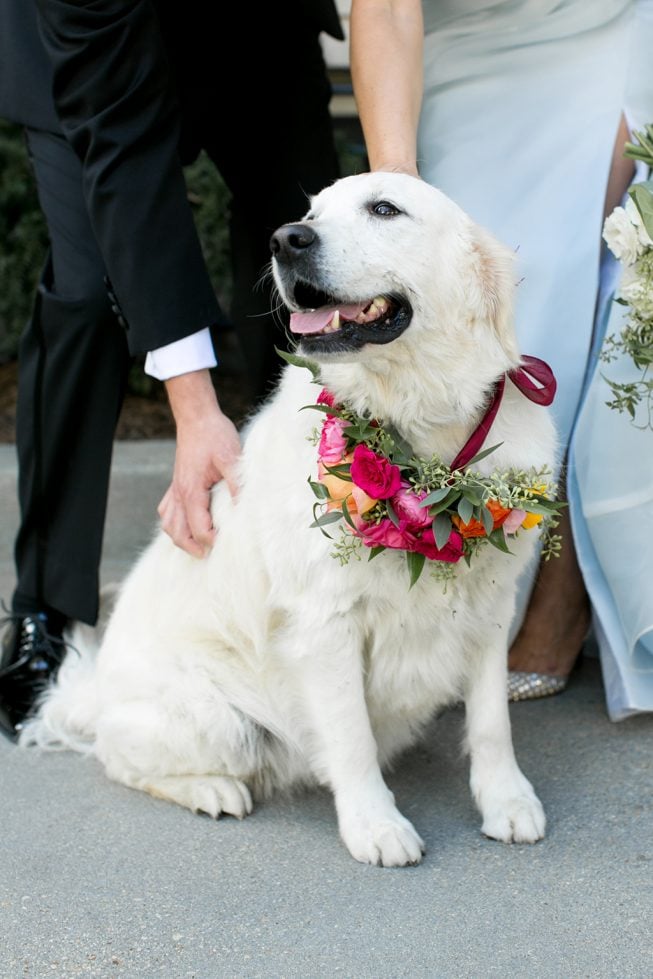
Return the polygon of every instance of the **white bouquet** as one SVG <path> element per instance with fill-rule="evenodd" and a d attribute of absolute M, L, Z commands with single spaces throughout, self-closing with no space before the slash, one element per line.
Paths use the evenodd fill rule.
<path fill-rule="evenodd" d="M 625 207 L 616 207 L 606 219 L 603 228 L 603 237 L 611 251 L 622 265 L 622 274 L 614 300 L 628 308 L 625 324 L 618 335 L 613 334 L 606 336 L 600 358 L 608 364 L 624 353 L 630 358 L 640 374 L 639 379 L 620 384 L 605 377 L 614 398 L 606 403 L 611 408 L 629 414 L 632 420 L 641 426 L 653 428 L 653 379 L 649 375 L 649 369 L 653 363 L 653 179 L 632 186 Z M 625 155 L 648 163 L 650 173 L 653 166 L 653 125 L 648 125 L 644 132 L 633 133 L 638 144 L 627 144 Z"/>

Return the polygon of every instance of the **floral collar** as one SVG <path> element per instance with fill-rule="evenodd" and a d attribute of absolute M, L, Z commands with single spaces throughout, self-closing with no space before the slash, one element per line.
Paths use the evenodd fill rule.
<path fill-rule="evenodd" d="M 564 504 L 555 499 L 556 487 L 547 468 L 495 472 L 485 477 L 472 467 L 498 448 L 499 444 L 481 450 L 501 403 L 505 388 L 505 375 L 494 384 L 486 413 L 450 466 L 434 455 L 429 459 L 417 457 L 408 443 L 392 428 L 336 402 L 333 394 L 323 387 L 315 404 L 307 406 L 326 415 L 320 429 L 314 436 L 318 449 L 317 477 L 308 480 L 316 498 L 313 526 L 334 542 L 333 555 L 344 565 L 352 558 L 360 559 L 362 548 L 368 548 L 370 560 L 387 549 L 404 552 L 411 588 L 419 578 L 428 560 L 431 574 L 445 581 L 454 577 L 461 557 L 469 565 L 476 552 L 489 543 L 509 555 L 509 540 L 537 525 L 543 538 L 542 554 L 545 559 L 559 554 L 561 537 L 553 533 Z M 506 375 L 528 399 L 545 406 L 552 403 L 557 385 L 550 367 L 536 357 L 523 357 L 522 365 Z M 287 362 L 310 369 L 319 384 L 319 368 L 295 355 L 279 352 Z M 336 541 L 324 528 L 339 523 L 341 535 Z"/>

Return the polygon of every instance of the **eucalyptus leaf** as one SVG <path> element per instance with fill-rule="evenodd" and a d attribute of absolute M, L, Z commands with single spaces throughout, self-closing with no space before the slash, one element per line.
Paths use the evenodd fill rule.
<path fill-rule="evenodd" d="M 469 500 L 474 507 L 481 507 L 483 504 L 483 499 L 475 487 L 462 486 L 462 492 L 466 499 Z"/>
<path fill-rule="evenodd" d="M 466 496 L 462 496 L 458 503 L 458 513 L 463 523 L 465 524 L 469 523 L 473 515 L 473 505 Z"/>
<path fill-rule="evenodd" d="M 342 519 L 343 514 L 339 511 L 333 511 L 315 519 L 314 523 L 309 526 L 312 528 L 317 527 L 321 528 L 327 525 L 332 524 Z"/>
<path fill-rule="evenodd" d="M 441 550 L 448 543 L 452 530 L 452 525 L 451 518 L 444 514 L 438 514 L 435 518 L 432 524 L 435 541 L 437 548 Z"/>
<path fill-rule="evenodd" d="M 432 516 L 435 516 L 452 507 L 460 495 L 460 491 L 454 488 L 450 490 L 446 497 L 438 503 L 433 505 L 429 511 Z"/>
<path fill-rule="evenodd" d="M 446 498 L 451 493 L 451 487 L 446 486 L 433 491 L 426 496 L 419 504 L 420 507 L 426 507 L 432 504 L 437 504 Z"/>
<path fill-rule="evenodd" d="M 488 536 L 493 532 L 494 526 L 494 520 L 493 516 L 487 507 L 483 506 L 481 510 L 481 518 L 485 531 Z"/>
<path fill-rule="evenodd" d="M 425 555 L 414 552 L 406 551 L 406 560 L 410 578 L 410 584 L 409 588 L 412 588 L 419 578 L 423 569 L 426 560 Z"/>
<path fill-rule="evenodd" d="M 318 499 L 323 501 L 329 499 L 329 493 L 327 488 L 322 483 L 311 480 L 309 476 L 308 482 L 313 492 Z"/>

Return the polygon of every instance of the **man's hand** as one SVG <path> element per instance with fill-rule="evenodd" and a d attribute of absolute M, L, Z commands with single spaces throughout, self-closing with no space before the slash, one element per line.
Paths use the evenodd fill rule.
<path fill-rule="evenodd" d="M 157 509 L 163 528 L 177 545 L 194 556 L 203 557 L 212 546 L 216 533 L 210 513 L 210 489 L 224 478 L 233 497 L 237 494 L 236 469 L 241 447 L 238 432 L 231 420 L 221 412 L 208 369 L 177 376 L 165 382 L 170 403 L 177 427 L 176 455 L 173 480 Z"/>

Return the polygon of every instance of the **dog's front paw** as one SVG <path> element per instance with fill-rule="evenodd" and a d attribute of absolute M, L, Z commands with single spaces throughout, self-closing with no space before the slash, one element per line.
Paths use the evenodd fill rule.
<path fill-rule="evenodd" d="M 425 848 L 422 840 L 412 825 L 397 809 L 392 813 L 378 817 L 368 817 L 362 816 L 340 819 L 340 830 L 342 838 L 352 856 L 360 862 L 387 867 L 396 867 L 419 864 Z"/>
<path fill-rule="evenodd" d="M 486 798 L 482 807 L 483 820 L 482 831 L 485 836 L 507 843 L 535 843 L 544 836 L 546 821 L 543 807 L 531 788 L 530 792 L 521 792 L 506 796 L 499 796 Z"/>
<path fill-rule="evenodd" d="M 141 780 L 138 787 L 156 797 L 169 800 L 197 812 L 203 812 L 216 819 L 222 814 L 229 814 L 241 819 L 252 812 L 253 805 L 251 795 L 247 786 L 239 779 L 231 775 L 190 775 L 164 776 Z"/>

